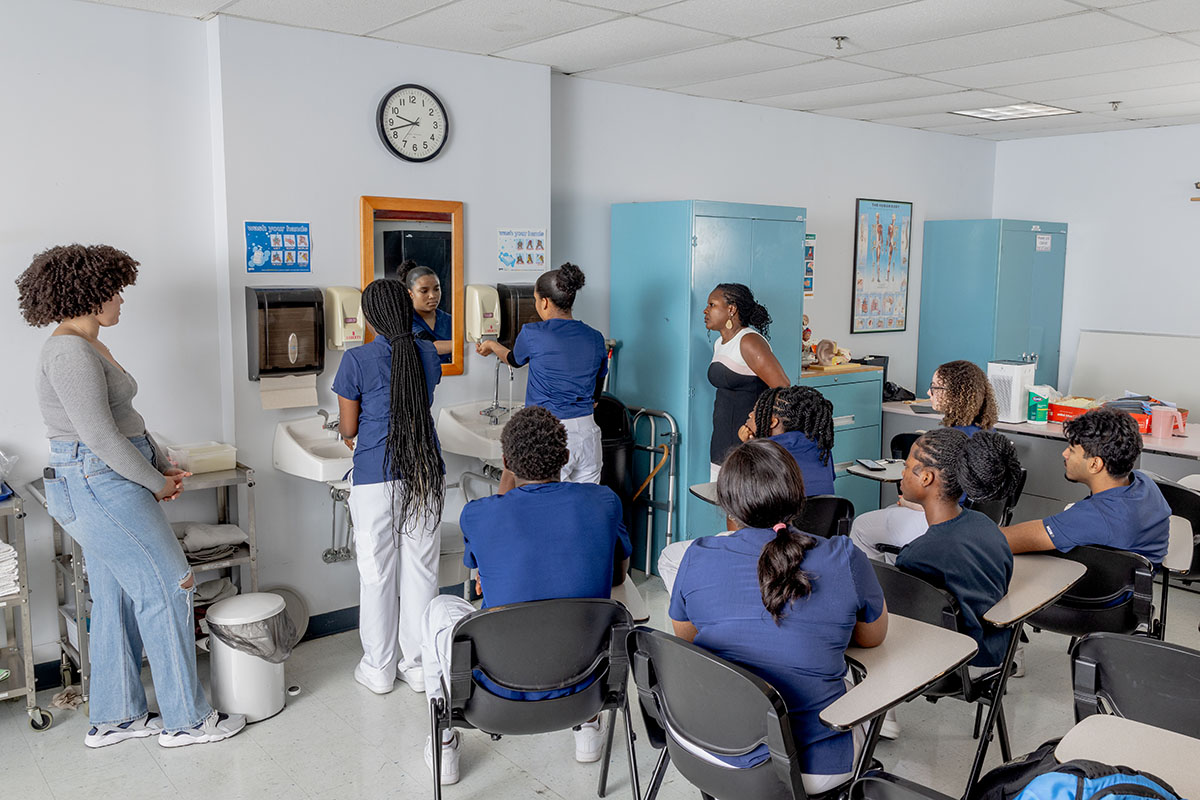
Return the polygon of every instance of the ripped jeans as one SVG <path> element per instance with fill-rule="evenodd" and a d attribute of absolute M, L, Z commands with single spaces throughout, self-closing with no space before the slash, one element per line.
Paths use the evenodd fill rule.
<path fill-rule="evenodd" d="M 143 645 L 149 659 L 155 692 L 165 730 L 172 732 L 195 726 L 212 713 L 197 676 L 192 596 L 195 579 L 162 509 L 150 491 L 116 473 L 80 442 L 50 441 L 50 464 L 57 476 L 44 482 L 49 512 L 84 551 L 91 598 L 90 655 L 91 678 L 89 714 L 92 724 L 117 724 L 141 717 L 147 712 L 147 699 L 140 676 Z M 146 436 L 131 438 L 131 442 L 153 463 L 154 453 Z"/>

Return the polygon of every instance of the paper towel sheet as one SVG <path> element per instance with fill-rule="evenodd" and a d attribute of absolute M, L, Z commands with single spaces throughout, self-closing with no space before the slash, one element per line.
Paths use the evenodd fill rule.
<path fill-rule="evenodd" d="M 260 384 L 262 409 L 274 409 L 304 407 L 314 407 L 318 405 L 315 375 L 297 375 L 261 379 Z"/>

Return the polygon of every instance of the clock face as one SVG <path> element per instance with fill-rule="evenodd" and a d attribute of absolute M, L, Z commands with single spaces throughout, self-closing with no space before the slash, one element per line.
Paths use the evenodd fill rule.
<path fill-rule="evenodd" d="M 448 118 L 444 107 L 434 92 L 415 84 L 406 84 L 397 87 L 387 94 L 380 103 L 377 114 L 377 129 L 385 145 L 397 156 L 408 161 L 421 162 L 431 160 L 439 154 L 446 143 L 448 132 Z"/>

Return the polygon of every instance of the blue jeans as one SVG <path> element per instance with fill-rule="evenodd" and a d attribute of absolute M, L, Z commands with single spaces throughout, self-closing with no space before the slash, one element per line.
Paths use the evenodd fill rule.
<path fill-rule="evenodd" d="M 193 575 L 180 545 L 152 492 L 116 473 L 80 442 L 50 441 L 50 463 L 57 477 L 45 481 L 49 513 L 84 550 L 93 608 L 90 635 L 91 686 L 88 711 L 92 724 L 119 724 L 145 715 L 148 703 L 140 676 L 143 644 L 149 659 L 157 700 L 165 729 L 171 733 L 200 724 L 212 711 L 197 678 L 192 591 L 181 587 Z M 148 438 L 143 436 L 130 439 L 149 461 L 155 460 Z"/>

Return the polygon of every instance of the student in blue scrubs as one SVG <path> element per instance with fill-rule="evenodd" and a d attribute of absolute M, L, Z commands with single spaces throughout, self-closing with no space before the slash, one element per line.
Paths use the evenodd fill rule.
<path fill-rule="evenodd" d="M 412 329 L 417 338 L 434 344 L 441 363 L 452 362 L 453 332 L 451 315 L 440 308 L 442 291 L 439 278 L 434 270 L 426 266 L 420 266 L 410 259 L 401 264 L 402 274 L 414 309 Z"/>
<path fill-rule="evenodd" d="M 559 269 L 544 272 L 535 282 L 534 295 L 537 313 L 542 321 L 524 324 L 511 351 L 495 341 L 488 340 L 477 343 L 476 350 L 483 355 L 493 354 L 514 367 L 530 365 L 524 405 L 545 407 L 561 421 L 567 432 L 570 457 L 561 474 L 561 481 L 599 484 L 602 465 L 601 432 L 593 417 L 594 404 L 607 371 L 607 352 L 602 333 L 573 318 L 571 312 L 577 291 L 584 286 L 585 277 L 580 267 L 565 262 Z"/>
<path fill-rule="evenodd" d="M 1088 486 L 1089 496 L 1066 510 L 1045 519 L 1020 523 L 1003 529 L 1013 553 L 1055 550 L 1067 552 L 1080 545 L 1098 545 L 1140 554 L 1160 565 L 1168 549 L 1170 509 L 1156 484 L 1142 472 L 1133 469 L 1142 449 L 1142 437 L 1133 418 L 1126 412 L 1100 407 L 1064 423 L 1062 429 L 1069 445 L 1063 452 L 1065 478 Z"/>
<path fill-rule="evenodd" d="M 755 438 L 767 438 L 779 444 L 793 456 L 801 470 L 806 496 L 835 494 L 834 483 L 835 474 L 831 455 L 834 439 L 832 403 L 817 390 L 805 385 L 768 389 L 761 394 L 738 435 L 742 442 Z"/>
<path fill-rule="evenodd" d="M 998 415 L 994 393 L 983 369 L 970 361 L 958 360 L 941 364 L 933 375 L 928 392 L 932 408 L 943 414 L 942 425 L 972 436 L 977 432 L 994 428 Z M 850 536 L 872 558 L 891 562 L 894 558 L 879 553 L 875 545 L 882 544 L 902 547 L 923 534 L 928 527 L 921 507 L 901 494 L 896 504 L 860 515 L 853 522 Z"/>
<path fill-rule="evenodd" d="M 1013 558 L 1004 535 L 994 521 L 980 512 L 963 508 L 959 501 L 963 493 L 980 500 L 1011 496 L 1019 480 L 1021 467 L 1014 444 L 1002 434 L 990 431 L 976 433 L 973 437 L 952 428 L 940 428 L 920 436 L 909 452 L 900 486 L 905 497 L 922 508 L 928 525 L 927 531 L 900 550 L 895 565 L 949 591 L 958 602 L 968 635 L 975 639 L 980 649 L 970 665 L 987 668 L 1001 665 L 1008 645 L 1008 632 L 985 624 L 982 615 L 1006 594 L 1013 569 Z M 888 739 L 896 739 L 900 730 L 894 712 L 887 712 L 880 734 Z"/>
<path fill-rule="evenodd" d="M 717 481 L 718 500 L 728 515 L 741 521 L 742 527 L 730 535 L 699 538 L 684 556 L 671 596 L 669 614 L 675 634 L 751 670 L 772 684 L 785 700 L 802 760 L 802 781 L 808 794 L 825 792 L 848 781 L 863 743 L 863 731 L 837 732 L 820 723 L 819 712 L 846 693 L 844 652 L 851 643 L 864 647 L 878 646 L 887 634 L 887 611 L 882 591 L 867 558 L 845 537 L 816 538 L 797 530 L 792 523 L 804 504 L 803 478 L 795 461 L 779 444 L 755 438 L 728 452 Z M 734 767 L 749 767 L 769 757 L 765 745 L 738 760 L 720 757 L 702 750 L 693 752 L 700 758 Z"/>
<path fill-rule="evenodd" d="M 430 411 L 434 389 L 442 374 L 434 344 L 414 338 L 412 331 L 412 305 L 402 281 L 382 278 L 367 285 L 362 294 L 362 313 L 376 335 L 373 341 L 345 352 L 332 386 L 339 399 L 339 432 L 354 453 L 349 506 L 354 522 L 355 547 L 360 578 L 360 633 L 364 654 L 354 672 L 355 679 L 372 692 L 383 694 L 392 691 L 397 676 L 415 691 L 424 691 L 421 648 L 421 613 L 437 592 L 441 513 L 444 493 L 444 469 Z"/>
<path fill-rule="evenodd" d="M 465 543 L 464 564 L 477 569 L 484 609 L 508 604 L 556 598 L 609 598 L 616 557 L 627 562 L 632 549 L 624 524 L 621 500 L 608 486 L 561 482 L 559 475 L 568 458 L 566 429 L 547 409 L 531 406 L 515 412 L 500 434 L 505 469 L 516 479 L 512 489 L 468 503 L 459 517 Z M 425 680 L 428 697 L 442 697 L 441 677 L 449 669 L 453 627 L 461 618 L 475 611 L 472 605 L 459 597 L 440 595 L 427 606 L 424 623 Z M 606 728 L 595 718 L 575 733 L 576 761 L 591 762 L 600 759 Z M 442 740 L 441 784 L 454 784 L 459 778 L 459 736 L 449 729 Z M 432 769 L 431 742 L 426 739 L 425 762 Z M 495 692 L 518 700 L 523 698 L 497 686 Z M 540 693 L 533 700 L 559 695 Z"/>

